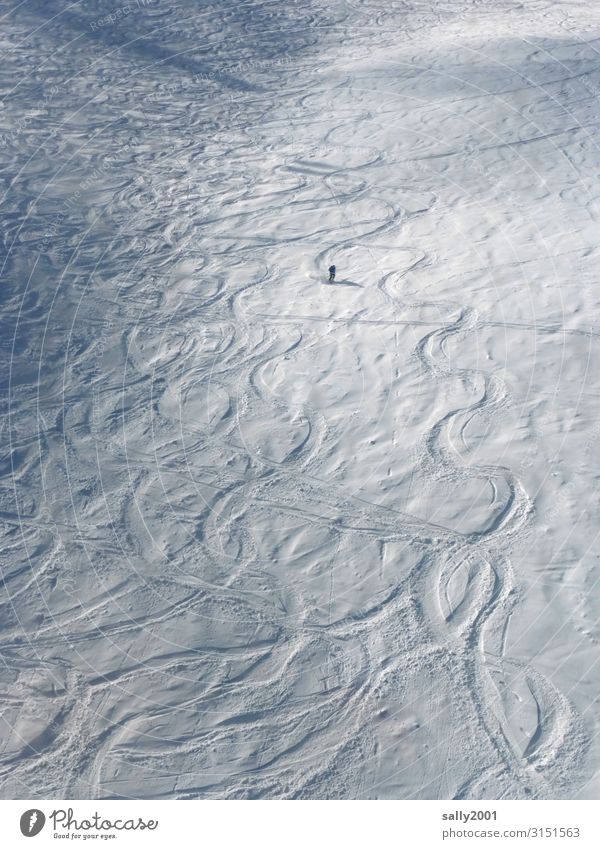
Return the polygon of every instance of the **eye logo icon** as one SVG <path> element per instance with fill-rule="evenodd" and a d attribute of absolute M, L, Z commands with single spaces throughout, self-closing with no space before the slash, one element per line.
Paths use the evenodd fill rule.
<path fill-rule="evenodd" d="M 33 837 L 39 834 L 42 830 L 45 824 L 46 819 L 44 813 L 38 809 L 31 809 L 23 813 L 20 819 L 20 828 L 23 835 L 27 837 Z"/>

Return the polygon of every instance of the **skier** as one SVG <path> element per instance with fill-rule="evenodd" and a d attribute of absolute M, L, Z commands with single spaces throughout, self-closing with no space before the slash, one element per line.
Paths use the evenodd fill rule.
<path fill-rule="evenodd" d="M 333 282 L 335 278 L 336 270 L 336 269 L 335 265 L 331 265 L 328 270 L 329 272 L 329 282 Z"/>

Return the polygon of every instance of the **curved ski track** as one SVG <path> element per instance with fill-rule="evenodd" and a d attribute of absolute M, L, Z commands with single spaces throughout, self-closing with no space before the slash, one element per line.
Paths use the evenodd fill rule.
<path fill-rule="evenodd" d="M 295 6 L 297 57 L 284 68 L 254 65 L 248 92 L 233 71 L 210 85 L 204 100 L 170 76 L 160 79 L 166 52 L 105 29 L 96 35 L 98 67 L 80 70 L 71 89 L 47 105 L 49 118 L 82 112 L 48 141 L 44 123 L 33 121 L 22 141 L 31 160 L 12 190 L 6 268 L 15 279 L 30 271 L 31 291 L 19 292 L 6 305 L 15 322 L 15 356 L 28 354 L 38 373 L 14 366 L 8 416 L 15 501 L 3 500 L 4 544 L 10 560 L 3 588 L 4 721 L 10 731 L 0 755 L 0 778 L 5 796 L 87 798 L 355 798 L 405 794 L 425 798 L 546 798 L 572 794 L 587 743 L 571 703 L 535 668 L 505 655 L 506 626 L 520 594 L 509 552 L 528 527 L 534 508 L 524 486 L 509 466 L 470 463 L 467 424 L 511 405 L 503 380 L 491 373 L 454 366 L 444 349 L 451 337 L 466 342 L 484 320 L 464 303 L 420 299 L 407 293 L 406 280 L 435 261 L 429 247 L 401 242 L 406 265 L 378 273 L 382 244 L 439 203 L 433 190 L 407 207 L 381 190 L 390 152 L 365 142 L 343 141 L 358 111 L 377 133 L 390 119 L 367 108 L 350 72 L 336 71 L 330 92 L 310 69 L 320 55 L 319 28 L 327 32 L 329 10 L 316 4 L 310 11 Z M 381 499 L 354 483 L 352 460 L 338 460 L 354 421 L 335 418 L 351 378 L 370 368 L 356 334 L 396 320 L 416 334 L 407 362 L 443 407 L 457 385 L 474 400 L 452 403 L 422 433 L 411 471 L 423 486 L 479 484 L 496 498 L 482 527 L 465 532 Z M 406 4 L 346 0 L 335 13 L 336 44 L 366 62 L 375 37 L 394 43 L 390 22 L 404 15 Z M 75 176 L 82 179 L 104 160 L 111 164 L 88 204 L 74 205 L 38 270 L 58 285 L 51 300 L 21 257 L 30 240 L 43 239 Z M 239 57 L 259 31 L 276 40 L 290 4 L 248 4 Z M 350 256 L 357 246 L 373 259 L 372 272 L 334 288 L 320 285 L 330 258 Z M 36 36 L 33 77 L 20 88 L 33 100 L 40 74 L 59 75 L 51 23 Z M 234 66 L 226 24 L 239 13 L 228 6 L 211 35 L 218 63 Z M 422 10 L 406 23 L 409 42 L 448 20 L 443 11 Z M 158 6 L 147 11 L 147 31 L 168 37 L 174 22 Z M 322 311 L 309 318 L 277 292 L 296 289 Z M 340 372 L 339 380 L 309 370 L 328 358 Z M 178 73 L 202 73 L 203 66 L 182 54 Z M 72 13 L 68 24 L 80 39 L 89 22 Z M 362 407 L 381 402 L 366 379 Z M 140 55 L 152 65 L 127 78 Z M 22 339 L 41 328 L 39 347 Z M 212 107 L 225 90 L 228 97 L 218 115 Z M 354 314 L 340 296 L 359 298 Z M 393 460 L 406 453 L 394 436 Z M 418 318 L 420 311 L 437 314 L 437 323 Z M 115 158 L 106 160 L 109 128 Z M 34 199 L 43 218 L 28 217 Z M 130 112 L 114 113 L 120 97 Z"/>

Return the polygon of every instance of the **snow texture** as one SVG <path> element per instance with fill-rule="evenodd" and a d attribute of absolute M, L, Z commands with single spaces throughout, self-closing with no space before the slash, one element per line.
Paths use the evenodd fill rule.
<path fill-rule="evenodd" d="M 599 681 L 600 637 L 599 547 L 600 199 L 598 131 L 600 6 L 587 2 L 480 0 L 261 0 L 16 1 L 0 3 L 2 224 L 1 371 L 0 794 L 5 798 L 345 798 L 454 799 L 597 798 L 600 794 Z"/>

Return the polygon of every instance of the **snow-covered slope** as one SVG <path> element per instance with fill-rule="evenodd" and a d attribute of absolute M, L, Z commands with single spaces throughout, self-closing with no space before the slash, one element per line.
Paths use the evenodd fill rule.
<path fill-rule="evenodd" d="M 592 3 L 341 0 L 305 2 L 62 2 L 1 3 L 2 333 L 2 583 L 0 587 L 0 792 L 3 797 L 296 798 L 541 798 L 598 796 L 600 615 L 598 584 L 600 294 L 599 9 Z M 335 285 L 324 284 L 331 262 L 339 268 Z"/>

